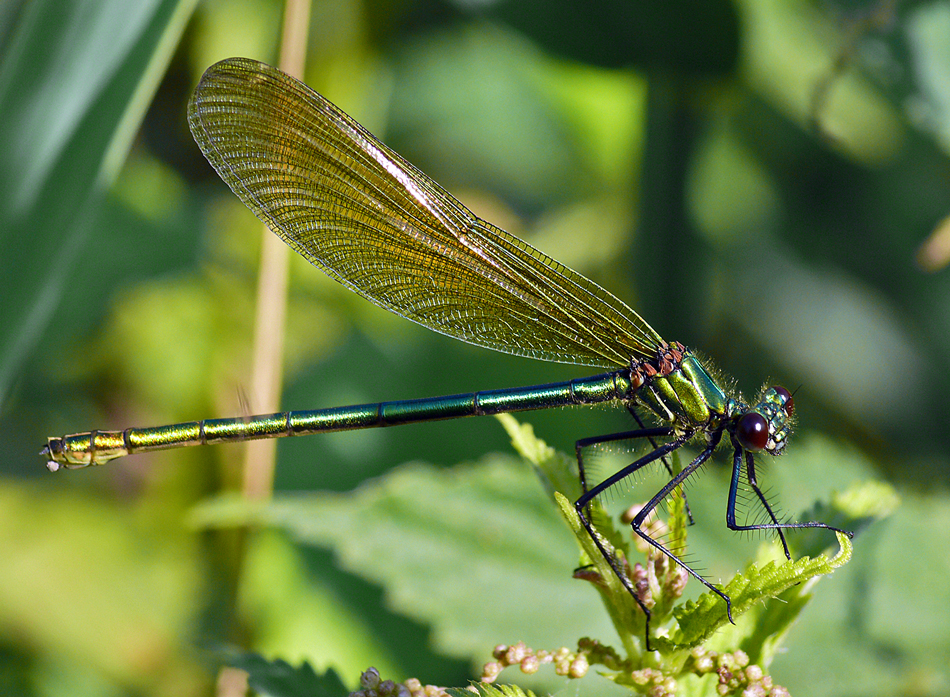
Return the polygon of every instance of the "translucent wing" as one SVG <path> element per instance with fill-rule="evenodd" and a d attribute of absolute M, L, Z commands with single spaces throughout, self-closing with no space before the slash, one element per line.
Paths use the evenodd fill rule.
<path fill-rule="evenodd" d="M 196 141 L 217 172 L 254 213 L 299 253 L 335 279 L 380 306 L 435 331 L 475 344 L 504 352 L 555 361 L 605 367 L 627 366 L 632 356 L 653 357 L 660 338 L 636 313 L 604 289 L 497 227 L 477 218 L 451 195 L 316 92 L 274 68 L 255 61 L 237 58 L 218 63 L 206 71 L 189 105 L 189 122 Z"/>

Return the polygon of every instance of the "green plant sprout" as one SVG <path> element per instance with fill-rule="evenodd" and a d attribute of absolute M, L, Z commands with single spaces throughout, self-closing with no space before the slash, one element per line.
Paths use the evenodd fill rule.
<path fill-rule="evenodd" d="M 654 650 L 647 652 L 643 644 L 644 616 L 581 525 L 571 499 L 578 487 L 574 460 L 535 437 L 532 428 L 507 415 L 500 418 L 517 452 L 537 473 L 559 514 L 577 541 L 581 554 L 574 576 L 596 591 L 620 641 L 616 647 L 584 634 L 584 618 L 577 618 L 579 640 L 572 648 L 534 649 L 522 641 L 496 645 L 475 687 L 447 689 L 412 679 L 401 683 L 383 679 L 374 668 L 363 673 L 356 697 L 460 695 L 476 693 L 487 697 L 531 695 L 517 686 L 495 684 L 513 667 L 528 675 L 548 670 L 566 679 L 593 681 L 607 679 L 634 694 L 660 696 L 788 695 L 788 690 L 774 683 L 768 671 L 788 632 L 809 601 L 819 578 L 846 564 L 853 550 L 849 538 L 839 534 L 840 551 L 829 559 L 805 537 L 802 547 L 813 555 L 786 562 L 774 542 L 761 545 L 757 558 L 720 588 L 732 597 L 735 625 L 730 624 L 720 597 L 709 591 L 692 600 L 682 599 L 687 577 L 682 569 L 631 534 L 622 518 L 617 524 L 597 502 L 592 510 L 602 542 L 620 559 L 653 616 Z M 205 524 L 266 524 L 283 528 L 302 541 L 311 543 L 323 535 L 315 532 L 314 512 L 297 500 L 251 508 L 231 499 L 205 505 L 197 517 Z M 834 496 L 830 505 L 819 510 L 823 516 L 858 530 L 889 514 L 898 503 L 890 486 L 866 482 Z M 686 543 L 688 518 L 683 498 L 677 494 L 668 499 L 666 520 L 651 520 L 651 532 L 682 549 Z M 413 488 L 419 480 L 381 484 L 382 492 L 362 492 L 368 501 L 359 503 L 352 512 L 354 520 L 370 517 L 380 525 L 376 511 L 399 508 L 392 491 Z M 473 496 L 482 486 L 466 473 L 445 477 Z M 267 692 L 275 697 L 295 697 L 315 693 L 307 680 L 308 690 Z M 274 664 L 251 664 L 251 674 L 274 670 Z M 457 505 L 452 493 L 444 493 L 446 507 Z M 339 512 L 322 504 L 323 517 Z M 491 474 L 499 488 L 511 486 Z M 407 539 L 407 549 L 419 543 Z M 491 469 L 477 465 L 472 472 Z M 380 562 L 371 550 L 368 558 Z M 454 564 L 443 558 L 435 563 Z M 364 538 L 361 547 L 373 544 Z M 343 694 L 335 689 L 324 694 Z"/>
<path fill-rule="evenodd" d="M 581 564 L 574 576 L 590 581 L 598 592 L 620 640 L 622 652 L 586 637 L 579 640 L 576 652 L 535 652 L 520 645 L 496 648 L 495 661 L 487 664 L 481 680 L 492 683 L 504 667 L 518 664 L 524 672 L 534 672 L 538 663 L 552 658 L 557 674 L 572 678 L 586 677 L 588 667 L 600 667 L 599 674 L 638 693 L 662 696 L 678 694 L 753 695 L 780 695 L 788 693 L 772 683 L 766 672 L 778 646 L 777 639 L 786 632 L 806 604 L 814 581 L 848 562 L 853 549 L 849 537 L 837 532 L 840 550 L 832 559 L 822 555 L 777 563 L 773 560 L 752 562 L 722 588 L 732 599 L 732 611 L 738 625 L 725 631 L 730 622 L 720 596 L 708 591 L 694 601 L 680 602 L 688 576 L 684 570 L 637 537 L 634 551 L 644 559 L 631 564 L 633 553 L 620 531 L 597 501 L 593 515 L 602 544 L 621 559 L 644 604 L 651 610 L 656 631 L 656 651 L 644 652 L 642 644 L 644 617 L 580 522 L 570 498 L 555 490 L 552 496 L 581 549 Z M 533 435 L 530 426 L 518 424 L 510 415 L 500 416 L 518 452 L 548 480 L 566 488 L 564 470 L 569 459 L 556 453 Z M 653 519 L 651 536 L 667 540 L 671 548 L 685 550 L 688 522 L 686 502 L 679 489 L 667 500 L 668 522 Z M 762 601 L 779 597 L 782 603 L 777 614 Z M 710 641 L 722 629 L 722 641 Z M 689 686 L 684 693 L 677 688 L 682 682 Z M 715 686 L 711 693 L 703 686 Z"/>

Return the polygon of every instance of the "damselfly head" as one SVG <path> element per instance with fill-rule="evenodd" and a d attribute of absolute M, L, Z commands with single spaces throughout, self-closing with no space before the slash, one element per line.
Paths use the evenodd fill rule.
<path fill-rule="evenodd" d="M 738 443 L 746 450 L 754 452 L 764 451 L 771 455 L 780 454 L 784 449 L 792 424 L 792 416 L 794 409 L 794 401 L 790 392 L 782 386 L 772 386 L 765 390 L 757 404 L 737 416 L 733 432 Z"/>

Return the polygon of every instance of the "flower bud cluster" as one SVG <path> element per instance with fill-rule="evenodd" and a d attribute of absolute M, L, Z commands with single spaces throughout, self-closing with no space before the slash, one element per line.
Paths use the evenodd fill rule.
<path fill-rule="evenodd" d="M 498 645 L 493 652 L 494 661 L 484 664 L 481 682 L 493 683 L 504 668 L 517 664 L 524 674 L 532 674 L 538 671 L 542 665 L 553 664 L 555 674 L 573 679 L 585 677 L 591 665 L 602 665 L 615 671 L 620 665 L 620 659 L 615 650 L 592 639 L 584 638 L 579 641 L 577 650 L 573 652 L 565 647 L 552 651 L 541 650 L 535 651 L 521 642 L 510 646 Z"/>
<path fill-rule="evenodd" d="M 402 683 L 397 683 L 391 680 L 381 680 L 379 671 L 372 667 L 360 675 L 360 690 L 350 693 L 350 697 L 448 697 L 447 693 L 443 688 L 432 685 L 424 685 L 418 680 L 414 678 L 409 679 Z"/>
<path fill-rule="evenodd" d="M 734 695 L 742 695 L 742 697 L 790 697 L 787 688 L 773 684 L 771 676 L 765 674 L 761 667 L 755 664 L 750 664 L 748 655 L 740 650 L 730 653 L 720 653 L 708 651 L 701 647 L 697 647 L 692 651 L 683 670 L 701 676 L 714 672 L 718 675 L 717 694 L 723 697 Z"/>

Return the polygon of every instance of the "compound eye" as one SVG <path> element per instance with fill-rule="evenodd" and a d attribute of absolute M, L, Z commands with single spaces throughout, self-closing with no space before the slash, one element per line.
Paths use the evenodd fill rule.
<path fill-rule="evenodd" d="M 761 415 L 755 412 L 751 412 L 741 416 L 735 430 L 736 437 L 739 443 L 744 449 L 755 452 L 765 449 L 769 439 L 768 424 L 765 418 Z"/>
<path fill-rule="evenodd" d="M 773 386 L 774 392 L 783 400 L 783 408 L 787 415 L 791 415 L 794 410 L 794 401 L 792 395 L 786 388 L 779 386 Z"/>

